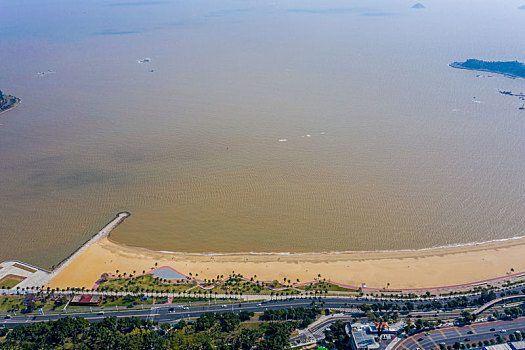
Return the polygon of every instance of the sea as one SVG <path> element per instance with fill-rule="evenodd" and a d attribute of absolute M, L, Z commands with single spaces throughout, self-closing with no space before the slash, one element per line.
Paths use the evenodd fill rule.
<path fill-rule="evenodd" d="M 121 210 L 133 214 L 110 235 L 113 241 L 126 245 L 185 254 L 266 253 L 296 253 L 424 249 L 525 236 L 525 113 L 518 98 L 497 91 L 525 92 L 525 81 L 494 74 L 453 69 L 448 64 L 470 58 L 525 62 L 525 3 L 521 1 L 420 0 L 424 8 L 412 8 L 418 0 L 75 0 L 0 0 L 0 90 L 21 98 L 21 105 L 0 116 L 0 260 L 16 259 L 49 268 L 70 254 Z"/>

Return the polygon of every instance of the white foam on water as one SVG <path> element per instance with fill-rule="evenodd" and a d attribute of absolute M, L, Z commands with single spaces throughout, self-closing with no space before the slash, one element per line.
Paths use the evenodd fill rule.
<path fill-rule="evenodd" d="M 299 252 L 295 253 L 289 252 L 237 252 L 211 253 L 189 253 L 185 252 L 159 251 L 159 252 L 167 254 L 176 255 L 209 256 L 243 255 L 281 255 L 285 256 L 296 255 L 312 255 L 335 254 L 385 253 L 429 251 L 439 249 L 474 246 L 485 245 L 483 244 L 502 242 L 523 239 L 525 236 L 516 236 L 514 237 L 477 242 L 452 244 L 432 247 L 427 248 L 413 249 L 385 250 L 375 250 L 353 251 L 349 250 L 341 251 L 331 251 L 309 252 Z M 154 251 L 144 248 L 139 248 L 150 251 Z"/>

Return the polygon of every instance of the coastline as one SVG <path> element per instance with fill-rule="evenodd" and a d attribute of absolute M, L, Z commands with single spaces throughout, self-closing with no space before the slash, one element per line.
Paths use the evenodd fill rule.
<path fill-rule="evenodd" d="M 50 271 L 42 268 L 38 267 L 16 260 L 8 260 L 1 263 L 7 266 L 18 263 L 40 271 L 38 274 L 30 274 L 19 284 L 16 286 L 20 287 L 41 286 L 48 283 L 58 275 L 81 255 L 89 247 L 103 239 L 108 237 L 112 230 L 120 224 L 131 215 L 129 212 L 119 212 L 101 229 L 97 232 L 65 258 L 55 265 L 54 265 Z M 0 278 L 5 275 L 5 271 L 0 271 Z M 18 272 L 22 272 L 20 268 Z"/>
<path fill-rule="evenodd" d="M 478 67 L 476 68 L 467 67 L 463 65 L 466 62 L 456 62 L 449 63 L 449 67 L 459 69 L 482 72 L 501 75 L 502 76 L 513 79 L 524 79 L 524 77 L 519 75 L 517 75 L 503 71 L 493 70 L 485 68 Z"/>
<path fill-rule="evenodd" d="M 122 223 L 122 222 L 132 214 L 126 211 L 117 213 L 115 217 L 110 220 L 102 229 L 93 235 L 84 243 L 65 258 L 55 265 L 53 267 L 51 272 L 54 274 L 58 274 L 64 268 L 69 264 L 76 259 L 76 257 L 92 245 L 109 236 L 112 230 Z"/>
<path fill-rule="evenodd" d="M 21 99 L 15 96 L 9 95 L 4 95 L 5 97 L 14 99 L 16 101 L 10 105 L 5 109 L 0 109 L 0 115 L 4 113 L 8 112 L 12 110 L 16 107 L 21 103 Z M 1 94 L 1 90 L 0 92 Z"/>
<path fill-rule="evenodd" d="M 247 277 L 256 275 L 258 280 L 281 280 L 285 278 L 302 282 L 313 281 L 320 273 L 322 278 L 344 284 L 358 287 L 365 284 L 370 288 L 383 288 L 388 284 L 390 289 L 405 289 L 432 288 L 465 284 L 514 275 L 520 275 L 525 269 L 525 261 L 522 257 L 525 250 L 525 237 L 480 243 L 414 250 L 363 252 L 310 253 L 218 254 L 193 254 L 152 251 L 144 248 L 126 246 L 112 240 L 110 236 L 104 238 L 88 247 L 48 284 L 52 288 L 82 287 L 91 288 L 103 272 L 114 273 L 117 269 L 122 273 L 149 271 L 155 266 L 170 266 L 185 274 L 198 274 L 199 278 L 214 278 L 218 275 L 227 275 L 234 271 Z"/>
<path fill-rule="evenodd" d="M 391 253 L 404 253 L 430 251 L 436 250 L 456 248 L 463 248 L 468 247 L 481 246 L 492 243 L 500 243 L 508 241 L 520 240 L 524 240 L 525 236 L 520 236 L 476 242 L 460 243 L 424 248 L 404 249 L 382 250 L 366 250 L 354 251 L 350 250 L 338 251 L 299 252 L 205 252 L 201 253 L 191 252 L 178 252 L 166 250 L 157 250 L 125 244 L 112 239 L 108 236 L 111 242 L 117 245 L 159 253 L 172 255 L 193 256 L 234 256 L 238 255 L 243 256 L 257 255 L 282 256 L 322 255 L 358 254 Z"/>

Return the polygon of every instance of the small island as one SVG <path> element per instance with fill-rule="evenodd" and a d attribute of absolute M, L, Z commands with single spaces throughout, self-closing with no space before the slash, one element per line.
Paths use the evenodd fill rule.
<path fill-rule="evenodd" d="M 15 107 L 20 101 L 20 99 L 14 96 L 10 95 L 5 95 L 0 89 L 0 113 L 6 112 L 8 110 Z"/>
<path fill-rule="evenodd" d="M 525 78 L 525 64 L 517 61 L 486 61 L 475 59 L 468 59 L 464 62 L 452 62 L 449 66 L 453 68 L 481 71 L 499 74 L 512 78 Z"/>

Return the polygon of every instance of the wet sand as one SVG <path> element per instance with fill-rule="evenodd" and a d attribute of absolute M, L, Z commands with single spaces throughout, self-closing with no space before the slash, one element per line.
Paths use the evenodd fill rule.
<path fill-rule="evenodd" d="M 144 270 L 149 271 L 155 266 L 170 266 L 187 275 L 191 272 L 201 278 L 214 278 L 218 275 L 227 275 L 234 271 L 248 277 L 255 275 L 257 280 L 281 280 L 285 277 L 293 281 L 298 279 L 302 282 L 311 281 L 319 274 L 324 278 L 346 284 L 358 286 L 365 282 L 368 287 L 383 288 L 390 282 L 389 289 L 426 288 L 454 285 L 475 282 L 525 271 L 525 239 L 519 239 L 475 245 L 417 251 L 378 252 L 330 254 L 274 255 L 220 255 L 214 256 L 192 255 L 177 255 L 121 245 L 105 238 L 86 249 L 57 276 L 49 284 L 50 288 L 81 287 L 91 288 L 102 273 L 107 272 L 140 273 Z"/>

